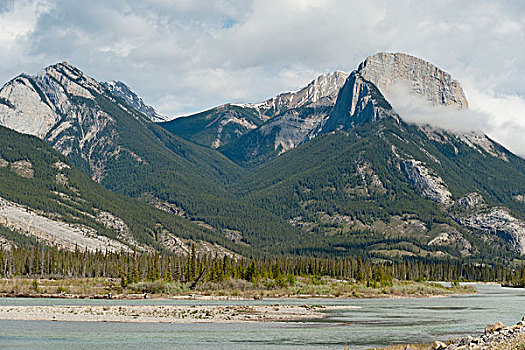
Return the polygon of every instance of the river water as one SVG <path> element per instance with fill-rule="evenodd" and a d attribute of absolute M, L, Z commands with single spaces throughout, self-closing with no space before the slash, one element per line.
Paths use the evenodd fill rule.
<path fill-rule="evenodd" d="M 295 323 L 183 324 L 157 324 L 78 322 L 22 321 L 0 320 L 0 349 L 50 349 L 54 350 L 69 349 L 182 349 L 187 350 L 202 349 L 247 350 L 274 349 L 278 350 L 331 349 L 344 350 L 346 342 L 349 349 L 364 349 L 401 343 L 428 342 L 438 339 L 445 341 L 452 337 L 481 333 L 486 324 L 500 322 L 508 325 L 517 323 L 525 314 L 525 290 L 499 287 L 495 285 L 478 285 L 478 294 L 438 298 L 406 299 L 322 299 L 235 301 L 107 300 L 28 299 L 0 298 L 0 305 L 62 305 L 109 304 L 114 305 L 129 304 L 188 304 L 192 305 L 259 304 L 310 304 L 337 305 L 359 307 L 328 312 L 326 319 L 304 323 Z"/>

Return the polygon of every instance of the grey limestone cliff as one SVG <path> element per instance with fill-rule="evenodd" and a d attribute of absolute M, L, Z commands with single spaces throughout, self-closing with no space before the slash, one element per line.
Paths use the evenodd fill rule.
<path fill-rule="evenodd" d="M 116 119 L 99 106 L 98 96 L 103 95 L 113 98 L 105 87 L 65 61 L 48 67 L 35 76 L 21 75 L 5 84 L 0 93 L 3 102 L 0 106 L 0 125 L 10 128 L 22 133 L 33 135 L 46 140 L 57 150 L 63 154 L 78 160 L 91 174 L 93 179 L 99 181 L 105 176 L 105 168 L 109 160 L 125 151 L 116 144 L 117 134 L 115 130 Z M 120 104 L 123 109 L 129 108 Z"/>
<path fill-rule="evenodd" d="M 435 105 L 440 105 L 453 106 L 459 109 L 464 108 L 468 108 L 468 103 L 462 88 L 458 82 L 452 78 L 450 74 L 428 62 L 419 58 L 403 53 L 386 53 L 382 52 L 371 56 L 364 60 L 359 66 L 358 71 L 363 78 L 371 82 L 376 86 L 385 94 L 398 83 L 406 83 L 412 93 L 424 96 L 428 101 Z"/>

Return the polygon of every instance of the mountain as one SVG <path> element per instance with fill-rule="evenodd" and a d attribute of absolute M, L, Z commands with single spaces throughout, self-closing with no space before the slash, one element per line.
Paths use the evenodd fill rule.
<path fill-rule="evenodd" d="M 188 230 L 178 234 L 172 227 L 173 236 L 196 241 L 205 240 L 234 252 L 247 255 L 290 254 L 325 256 L 365 255 L 380 260 L 393 260 L 402 257 L 429 259 L 459 259 L 487 263 L 517 258 L 525 252 L 525 161 L 480 132 L 461 132 L 411 123 L 400 102 L 418 103 L 439 119 L 441 113 L 468 113 L 468 102 L 459 83 L 443 70 L 421 59 L 401 53 L 381 53 L 367 58 L 350 74 L 338 72 L 319 77 L 305 88 L 293 93 L 286 93 L 259 104 L 229 104 L 192 116 L 158 124 L 76 68 L 64 63 L 51 66 L 36 76 L 20 75 L 0 89 L 0 124 L 43 139 L 66 157 L 72 169 L 77 168 L 113 192 L 144 201 L 181 221 Z M 32 171 L 23 157 L 6 157 L 0 164 L 6 177 L 25 182 Z M 158 229 L 151 242 L 134 237 L 142 245 L 158 247 Z M 108 208 L 104 211 L 127 222 L 123 213 Z M 142 224 L 144 233 L 157 225 L 150 221 Z M 5 199 L 19 205 L 25 205 L 14 197 Z M 55 181 L 61 174 L 51 173 Z M 160 218 L 154 220 L 168 228 Z"/>
<path fill-rule="evenodd" d="M 124 83 L 120 81 L 111 81 L 109 82 L 102 82 L 102 85 L 106 87 L 110 92 L 116 96 L 121 98 L 125 101 L 127 105 L 134 108 L 149 118 L 152 122 L 164 122 L 169 120 L 169 118 L 157 112 L 152 106 L 146 105 L 141 97 L 140 97 L 134 92 Z"/>
<path fill-rule="evenodd" d="M 216 151 L 187 141 L 169 133 L 96 81 L 69 64 L 63 62 L 46 68 L 36 76 L 21 75 L 5 84 L 1 91 L 0 124 L 12 129 L 42 138 L 70 160 L 73 164 L 90 177 L 116 193 L 142 199 L 155 206 L 195 221 L 212 232 L 217 240 L 233 236 L 239 250 L 254 249 L 268 249 L 271 244 L 285 239 L 291 239 L 298 233 L 282 219 L 265 210 L 238 201 L 224 189 L 226 185 L 233 182 L 244 174 L 244 170 Z"/>
<path fill-rule="evenodd" d="M 222 145 L 226 144 L 261 125 L 264 121 L 265 116 L 256 108 L 246 105 L 227 104 L 187 117 L 177 118 L 168 122 L 158 124 L 173 134 L 184 138 L 190 141 L 216 149 Z"/>
<path fill-rule="evenodd" d="M 525 190 L 525 162 L 483 134 L 454 132 L 429 126 L 405 123 L 385 96 L 400 83 L 415 95 L 432 104 L 467 110 L 468 104 L 460 86 L 449 74 L 418 58 L 403 54 L 380 53 L 365 60 L 349 77 L 339 93 L 336 103 L 326 118 L 312 132 L 313 139 L 258 167 L 248 176 L 234 185 L 234 191 L 251 203 L 276 210 L 292 224 L 309 234 L 319 233 L 330 236 L 334 251 L 351 251 L 364 244 L 372 255 L 390 258 L 395 255 L 464 256 L 500 254 L 510 251 L 520 254 L 525 253 L 525 205 L 518 199 Z"/>
<path fill-rule="evenodd" d="M 234 254 L 223 246 L 234 246 L 229 239 L 217 239 L 211 231 L 195 224 L 186 219 L 155 208 L 140 201 L 117 195 L 91 180 L 76 168 L 69 160 L 43 141 L 35 137 L 21 134 L 0 126 L 0 240 L 4 246 L 21 246 L 39 243 L 69 250 L 110 251 L 150 251 L 154 249 L 161 251 L 167 250 L 181 253 L 189 251 L 189 245 L 194 243 L 199 251 L 231 255 Z"/>
<path fill-rule="evenodd" d="M 468 108 L 468 103 L 465 95 L 458 81 L 454 80 L 451 75 L 430 63 L 416 57 L 402 53 L 378 53 L 367 58 L 360 64 L 357 70 L 365 80 L 372 82 L 386 97 L 390 89 L 396 89 L 400 83 L 405 85 L 411 93 L 421 96 L 434 105 L 455 106 L 457 109 Z"/>
<path fill-rule="evenodd" d="M 240 174 L 240 170 L 223 156 L 175 137 L 165 132 L 141 113 L 129 107 L 125 102 L 108 91 L 104 86 L 67 63 L 63 62 L 47 68 L 36 76 L 21 75 L 7 83 L 0 91 L 0 96 L 4 102 L 0 107 L 0 123 L 6 127 L 45 139 L 57 150 L 74 161 L 76 165 L 98 182 L 107 182 L 116 169 L 110 169 L 117 163 L 126 163 L 139 169 L 158 165 L 157 171 L 177 165 L 178 171 L 171 175 L 177 177 L 180 186 L 194 187 L 198 184 L 190 184 L 191 180 L 223 182 Z M 169 164 L 157 164 L 162 157 Z"/>
<path fill-rule="evenodd" d="M 348 74 L 340 71 L 321 75 L 299 91 L 284 93 L 260 103 L 228 104 L 200 113 L 186 117 L 178 118 L 160 125 L 175 134 L 197 143 L 215 148 L 224 147 L 235 143 L 239 138 L 253 130 L 257 130 L 259 137 L 264 138 L 270 135 L 277 148 L 288 149 L 291 145 L 303 139 L 303 130 L 311 128 L 312 123 L 316 125 L 325 112 L 331 108 L 335 102 L 339 89 L 344 83 Z M 247 142 L 239 141 L 240 149 L 246 149 Z M 265 122 L 264 128 L 258 128 Z M 311 113 L 304 113 L 307 109 Z M 303 124 L 309 125 L 304 128 Z M 301 117 L 297 118 L 300 113 Z M 302 112 L 298 112 L 299 108 Z"/>

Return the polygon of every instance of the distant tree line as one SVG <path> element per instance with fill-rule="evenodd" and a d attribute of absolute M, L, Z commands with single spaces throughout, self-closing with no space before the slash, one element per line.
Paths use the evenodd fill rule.
<path fill-rule="evenodd" d="M 395 261 L 376 261 L 366 258 L 328 258 L 293 256 L 254 258 L 236 258 L 206 254 L 197 254 L 193 244 L 187 254 L 183 255 L 135 252 L 110 252 L 68 251 L 36 244 L 30 248 L 18 247 L 10 249 L 0 249 L 0 277 L 11 278 L 16 276 L 58 278 L 88 278 L 93 277 L 120 278 L 123 285 L 144 281 L 160 280 L 192 283 L 198 280 L 218 282 L 229 279 L 243 279 L 251 282 L 266 278 L 274 279 L 278 282 L 298 276 L 327 276 L 338 279 L 353 280 L 360 282 L 381 281 L 382 284 L 391 282 L 394 278 L 399 280 L 458 281 L 498 281 L 513 285 L 525 280 L 525 269 L 521 266 L 514 267 L 467 263 L 455 260 L 443 261 L 426 261 L 408 258 Z"/>

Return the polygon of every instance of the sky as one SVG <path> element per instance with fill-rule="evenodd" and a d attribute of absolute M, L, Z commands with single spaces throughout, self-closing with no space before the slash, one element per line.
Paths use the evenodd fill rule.
<path fill-rule="evenodd" d="M 471 119 L 458 121 L 458 125 L 473 125 L 518 154 L 525 156 L 525 2 L 521 0 L 433 1 L 418 0 L 156 0 L 0 0 L 0 83 L 4 83 L 22 72 L 36 74 L 44 67 L 65 60 L 100 81 L 121 80 L 162 113 L 170 117 L 179 117 L 229 102 L 259 102 L 282 92 L 297 90 L 321 74 L 337 70 L 351 72 L 368 56 L 381 51 L 404 52 L 424 59 L 447 71 L 462 84 L 473 112 Z"/>

